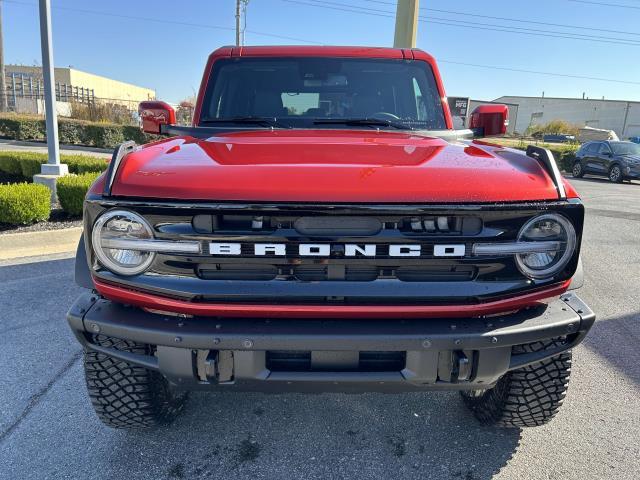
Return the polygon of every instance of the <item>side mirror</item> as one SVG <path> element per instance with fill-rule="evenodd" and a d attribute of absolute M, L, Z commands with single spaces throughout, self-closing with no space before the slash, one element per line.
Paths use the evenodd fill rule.
<path fill-rule="evenodd" d="M 161 125 L 172 125 L 176 123 L 176 115 L 175 111 L 170 105 L 165 102 L 159 101 L 144 101 L 139 104 L 138 112 L 140 117 L 141 128 L 145 133 L 156 134 L 161 134 Z"/>
<path fill-rule="evenodd" d="M 476 136 L 494 136 L 506 134 L 508 123 L 508 106 L 501 104 L 487 104 L 481 105 L 475 108 L 471 115 L 469 128 L 473 130 Z"/>

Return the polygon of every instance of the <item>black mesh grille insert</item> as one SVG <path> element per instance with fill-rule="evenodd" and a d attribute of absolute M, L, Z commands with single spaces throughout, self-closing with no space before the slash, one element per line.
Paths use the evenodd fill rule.
<path fill-rule="evenodd" d="M 396 276 L 399 280 L 409 282 L 423 282 L 462 281 L 472 280 L 476 272 L 476 268 L 472 266 L 457 265 L 451 266 L 407 266 L 401 267 L 396 270 Z"/>
<path fill-rule="evenodd" d="M 301 281 L 318 281 L 333 280 L 356 281 L 373 281 L 378 278 L 379 270 L 376 266 L 338 265 L 302 265 L 294 268 L 294 276 Z"/>
<path fill-rule="evenodd" d="M 233 264 L 216 264 L 198 268 L 198 277 L 209 280 L 261 280 L 266 281 L 275 279 L 278 273 L 278 268 L 274 265 Z"/>
<path fill-rule="evenodd" d="M 372 372 L 393 372 L 402 370 L 405 366 L 406 358 L 406 352 L 402 351 L 362 351 L 358 353 L 359 359 L 357 367 L 337 368 L 334 370 L 345 371 Z M 313 371 L 333 371 L 333 369 L 322 366 L 313 365 L 311 351 L 300 351 L 278 350 L 276 351 L 266 351 L 266 368 L 272 371 L 294 372 Z"/>

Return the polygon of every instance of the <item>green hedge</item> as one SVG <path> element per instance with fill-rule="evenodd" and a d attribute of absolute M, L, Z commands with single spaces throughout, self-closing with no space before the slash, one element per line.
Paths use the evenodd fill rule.
<path fill-rule="evenodd" d="M 543 144 L 539 145 L 548 149 L 552 152 L 560 170 L 567 172 L 572 172 L 573 164 L 576 158 L 576 153 L 580 146 L 581 145 L 569 144 L 562 145 Z M 526 150 L 525 146 L 524 150 Z"/>
<path fill-rule="evenodd" d="M 24 180 L 31 181 L 34 175 L 40 173 L 42 164 L 47 162 L 48 157 L 47 154 L 34 152 L 8 151 L 0 151 L 0 171 L 10 175 L 22 177 Z M 68 165 L 70 173 L 81 174 L 90 172 L 97 173 L 104 171 L 107 167 L 109 161 L 106 157 L 103 159 L 85 155 L 66 155 L 64 154 L 60 156 L 61 162 Z"/>
<path fill-rule="evenodd" d="M 38 184 L 19 183 L 15 184 L 0 185 L 0 223 L 15 225 L 27 224 L 48 219 L 50 214 L 50 204 L 51 192 L 46 186 Z"/>
<path fill-rule="evenodd" d="M 102 148 L 112 148 L 127 140 L 133 140 L 140 145 L 155 140 L 160 137 L 143 133 L 137 126 L 121 125 L 60 118 L 59 122 L 59 142 L 65 144 L 78 144 Z M 45 121 L 41 117 L 10 114 L 0 115 L 0 136 L 6 137 L 17 140 L 29 141 L 33 140 L 41 141 L 46 139 L 46 132 Z"/>
<path fill-rule="evenodd" d="M 62 209 L 68 214 L 72 216 L 80 216 L 82 213 L 84 199 L 91 185 L 99 175 L 99 173 L 86 173 L 82 175 L 69 175 L 62 177 L 57 180 L 57 195 Z"/>
<path fill-rule="evenodd" d="M 580 146 L 579 144 L 552 144 L 533 141 L 525 139 L 501 138 L 492 138 L 488 141 L 504 146 L 526 151 L 528 145 L 534 145 L 549 149 L 552 152 L 560 170 L 567 172 L 571 172 L 576 157 L 576 153 Z"/>

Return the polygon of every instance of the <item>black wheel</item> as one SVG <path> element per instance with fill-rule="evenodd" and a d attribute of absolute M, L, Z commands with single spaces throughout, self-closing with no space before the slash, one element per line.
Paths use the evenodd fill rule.
<path fill-rule="evenodd" d="M 109 427 L 130 429 L 141 428 L 149 428 L 170 423 L 183 407 L 187 393 L 173 391 L 164 377 L 157 372 L 122 361 L 97 352 L 85 351 L 84 356 L 85 377 L 89 396 L 95 411 L 101 421 Z M 148 355 L 152 353 L 151 346 L 130 341 L 99 335 L 94 337 L 94 342 L 105 347 L 133 353 Z"/>
<path fill-rule="evenodd" d="M 615 183 L 622 183 L 623 179 L 623 176 L 622 171 L 619 165 L 616 165 L 612 166 L 609 172 L 609 180 Z"/>
<path fill-rule="evenodd" d="M 509 428 L 532 427 L 546 424 L 555 416 L 565 397 L 571 370 L 571 352 L 568 351 L 539 363 L 509 372 L 497 382 L 493 388 L 486 390 L 465 391 L 461 392 L 465 404 L 482 424 Z M 533 352 L 554 347 L 563 341 L 557 340 L 529 344 L 512 348 L 515 353 Z"/>
<path fill-rule="evenodd" d="M 575 162 L 573 166 L 572 173 L 573 177 L 578 178 L 579 178 L 583 177 L 584 173 L 583 168 L 580 162 L 578 161 L 576 162 Z"/>

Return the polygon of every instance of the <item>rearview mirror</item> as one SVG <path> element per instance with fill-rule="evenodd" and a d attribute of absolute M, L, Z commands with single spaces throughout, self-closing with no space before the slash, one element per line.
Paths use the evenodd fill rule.
<path fill-rule="evenodd" d="M 172 125 L 176 123 L 176 118 L 175 109 L 165 102 L 159 101 L 144 101 L 139 104 L 138 112 L 140 117 L 141 128 L 145 133 L 158 134 L 162 133 L 161 130 L 161 125 Z"/>
<path fill-rule="evenodd" d="M 501 104 L 487 104 L 481 105 L 475 108 L 471 115 L 469 128 L 473 130 L 476 136 L 494 136 L 506 134 L 508 123 L 508 106 Z"/>

